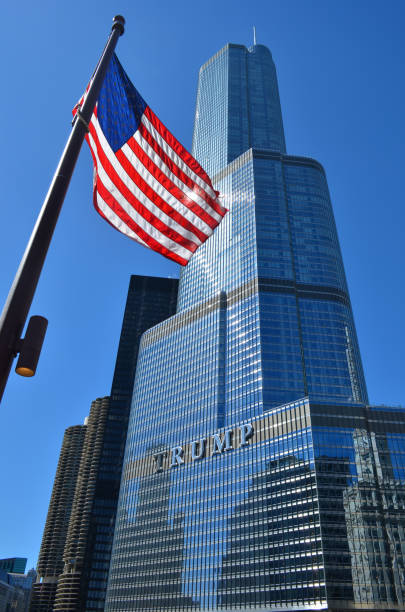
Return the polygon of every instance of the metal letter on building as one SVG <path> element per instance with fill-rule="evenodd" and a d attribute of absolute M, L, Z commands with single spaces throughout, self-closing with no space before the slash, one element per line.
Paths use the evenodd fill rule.
<path fill-rule="evenodd" d="M 196 460 L 203 458 L 205 454 L 206 448 L 206 438 L 202 438 L 202 439 L 195 441 L 192 442 L 191 449 L 191 457 L 193 461 Z M 198 448 L 198 454 L 197 451 L 197 446 Z"/>
<path fill-rule="evenodd" d="M 176 446 L 171 449 L 172 457 L 171 463 L 170 467 L 174 467 L 176 466 L 184 463 L 184 459 L 182 458 L 183 452 L 183 448 L 180 446 Z"/>
<path fill-rule="evenodd" d="M 159 472 L 163 470 L 163 460 L 166 456 L 168 454 L 164 451 L 162 452 L 160 452 L 153 455 L 154 461 L 155 459 L 156 468 L 156 472 Z"/>
<path fill-rule="evenodd" d="M 221 441 L 221 434 L 214 434 L 212 437 L 214 443 L 212 453 L 212 455 L 220 453 L 224 451 L 232 450 L 232 442 L 231 440 L 232 430 L 227 430 Z"/>
<path fill-rule="evenodd" d="M 253 436 L 254 430 L 252 425 L 250 424 L 245 424 L 240 426 L 241 438 L 240 446 L 245 446 L 249 443 L 247 441 Z"/>

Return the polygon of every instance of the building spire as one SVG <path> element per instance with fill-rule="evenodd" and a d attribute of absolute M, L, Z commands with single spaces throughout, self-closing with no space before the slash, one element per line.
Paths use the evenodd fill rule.
<path fill-rule="evenodd" d="M 257 27 L 253 26 L 253 44 L 255 45 L 257 44 L 256 37 L 256 28 Z"/>

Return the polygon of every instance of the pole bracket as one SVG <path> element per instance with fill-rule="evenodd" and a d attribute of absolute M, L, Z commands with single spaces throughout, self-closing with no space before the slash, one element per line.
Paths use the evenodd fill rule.
<path fill-rule="evenodd" d="M 13 354 L 15 358 L 19 352 L 20 353 L 21 352 L 24 340 L 25 339 L 21 338 L 17 340 L 16 340 L 15 344 L 13 348 Z"/>
<path fill-rule="evenodd" d="M 87 133 L 89 133 L 89 125 L 81 113 L 81 109 L 79 105 L 76 111 L 76 112 L 76 113 L 72 121 L 72 125 L 74 125 L 76 121 L 77 120 L 78 120 L 83 124 L 85 128 Z"/>

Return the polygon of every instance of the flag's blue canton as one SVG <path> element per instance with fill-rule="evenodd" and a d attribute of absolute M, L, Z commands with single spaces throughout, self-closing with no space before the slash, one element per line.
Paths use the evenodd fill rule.
<path fill-rule="evenodd" d="M 115 54 L 111 60 L 99 97 L 97 110 L 98 120 L 105 136 L 114 152 L 120 149 L 133 135 L 137 131 L 139 122 L 147 105 L 140 94 L 132 84 L 129 79 Z"/>

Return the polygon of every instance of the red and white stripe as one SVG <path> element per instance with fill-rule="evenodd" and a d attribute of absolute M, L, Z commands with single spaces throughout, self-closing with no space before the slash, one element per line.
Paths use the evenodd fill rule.
<path fill-rule="evenodd" d="M 92 153 L 95 169 L 94 190 L 93 199 L 96 210 L 116 229 L 145 246 L 159 252 L 182 265 L 186 265 L 194 252 L 212 233 L 227 211 L 222 206 L 208 176 L 198 163 L 173 136 L 150 109 L 146 108 L 137 132 L 115 153 L 111 148 L 97 120 L 97 106 L 89 124 L 90 131 L 86 137 Z"/>

